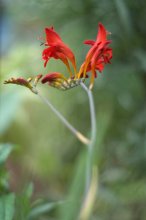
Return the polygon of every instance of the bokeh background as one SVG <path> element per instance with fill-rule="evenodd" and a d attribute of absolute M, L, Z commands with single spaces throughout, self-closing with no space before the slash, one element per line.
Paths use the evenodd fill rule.
<path fill-rule="evenodd" d="M 92 219 L 99 220 L 144 220 L 146 216 L 146 93 L 146 46 L 145 42 L 146 36 L 146 2 L 142 0 L 137 1 L 125 0 L 76 0 L 72 1 L 68 0 L 31 0 L 27 1 L 19 0 L 2 0 L 1 5 L 1 21 L 0 25 L 1 31 L 1 82 L 0 113 L 0 137 L 1 145 L 13 145 L 13 150 L 6 163 L 6 169 L 9 175 L 10 190 L 22 195 L 23 188 L 31 181 L 34 185 L 33 199 L 41 198 L 50 201 L 58 201 L 67 196 L 76 172 L 85 152 L 85 146 L 79 142 L 51 111 L 36 96 L 26 89 L 18 86 L 9 86 L 3 85 L 3 81 L 14 76 L 30 77 L 41 73 L 45 74 L 54 71 L 58 71 L 67 75 L 66 69 L 60 61 L 52 60 L 44 70 L 41 54 L 43 48 L 40 44 L 39 37 L 44 37 L 44 27 L 53 25 L 64 41 L 69 45 L 76 55 L 78 68 L 83 61 L 89 47 L 82 44 L 85 39 L 96 39 L 98 22 L 102 22 L 111 33 L 113 53 L 112 64 L 106 66 L 102 74 L 98 74 L 93 90 L 97 119 L 97 139 L 95 149 L 95 159 L 99 172 L 99 188 L 96 202 L 94 206 Z M 73 125 L 89 137 L 90 133 L 90 123 L 88 99 L 84 92 L 80 87 L 64 92 L 45 86 L 38 86 L 42 92 Z M 56 209 L 35 218 L 40 220 L 51 219 L 59 219 Z M 5 192 L 5 185 L 1 180 L 1 193 Z M 1 179 L 6 178 L 7 174 L 0 173 Z M 61 219 L 77 219 L 71 217 Z M 78 188 L 78 182 L 74 188 Z"/>

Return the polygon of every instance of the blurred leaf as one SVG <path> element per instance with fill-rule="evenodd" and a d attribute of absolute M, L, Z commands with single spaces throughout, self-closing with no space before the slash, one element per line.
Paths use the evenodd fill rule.
<path fill-rule="evenodd" d="M 21 92 L 13 91 L 10 92 L 12 93 L 2 93 L 0 96 L 0 123 L 1 121 L 0 126 L 0 134 L 3 134 L 5 131 L 9 126 L 13 119 L 16 115 L 16 110 L 17 112 L 18 107 L 20 104 L 21 96 Z"/>
<path fill-rule="evenodd" d="M 14 215 L 14 208 L 15 196 L 12 192 L 11 194 L 5 195 L 0 197 L 0 220 L 12 220 Z"/>
<path fill-rule="evenodd" d="M 0 144 L 0 165 L 6 161 L 13 148 L 13 145 L 9 144 Z"/>
<path fill-rule="evenodd" d="M 99 162 L 102 158 L 103 157 L 104 149 L 102 147 L 102 142 L 103 142 L 107 131 L 110 125 L 110 123 L 112 119 L 112 115 L 113 111 L 110 105 L 103 110 L 101 108 L 97 113 L 97 132 L 96 141 L 94 149 L 95 152 L 94 153 L 95 160 Z"/>
<path fill-rule="evenodd" d="M 124 27 L 127 32 L 127 33 L 131 33 L 132 32 L 132 28 L 131 19 L 130 17 L 129 10 L 124 0 L 114 0 L 118 11 L 119 16 Z"/>
<path fill-rule="evenodd" d="M 24 189 L 24 194 L 26 197 L 26 198 L 30 199 L 32 196 L 34 190 L 34 186 L 33 183 L 29 183 L 25 190 Z"/>
<path fill-rule="evenodd" d="M 81 208 L 83 196 L 84 196 L 85 184 L 85 155 L 86 154 L 82 153 L 79 158 L 78 163 L 77 161 L 75 172 L 76 172 L 75 175 L 74 179 L 67 197 L 67 201 L 69 201 L 64 205 L 63 205 L 60 211 L 61 217 L 60 215 L 60 220 L 74 220 L 78 218 L 80 208 Z"/>
<path fill-rule="evenodd" d="M 64 202 L 59 201 L 57 202 L 52 202 L 41 204 L 33 208 L 30 212 L 28 218 L 29 219 L 31 220 L 32 219 L 39 216 L 40 215 L 46 214 L 47 213 L 53 209 L 58 207 L 58 206 L 63 204 Z"/>
<path fill-rule="evenodd" d="M 91 182 L 89 188 L 89 189 L 86 195 L 80 212 L 79 217 L 80 220 L 89 220 L 87 219 L 91 218 L 93 206 L 95 203 L 95 202 L 97 195 L 98 185 L 97 178 L 98 180 L 97 173 L 97 167 L 93 167 L 92 174 Z"/>
<path fill-rule="evenodd" d="M 4 167 L 0 167 L 0 195 L 4 193 L 4 192 L 8 192 L 9 188 L 9 181 L 8 183 L 9 177 L 9 173 L 7 172 L 6 171 Z"/>
<path fill-rule="evenodd" d="M 31 199 L 33 191 L 33 184 L 31 183 L 29 184 L 28 184 L 20 194 L 20 195 L 17 196 L 16 201 L 16 214 L 15 212 L 16 219 L 26 220 L 27 219 L 31 209 Z"/>

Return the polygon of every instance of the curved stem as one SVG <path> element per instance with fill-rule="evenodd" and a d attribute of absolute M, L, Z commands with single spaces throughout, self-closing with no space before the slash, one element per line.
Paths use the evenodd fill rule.
<path fill-rule="evenodd" d="M 81 133 L 72 126 L 64 117 L 49 101 L 49 100 L 44 97 L 37 91 L 37 94 L 42 101 L 48 106 L 49 106 L 49 107 L 59 118 L 70 131 L 83 143 L 87 145 L 90 143 L 90 140 L 88 139 Z"/>
<path fill-rule="evenodd" d="M 89 100 L 90 111 L 91 125 L 91 140 L 87 146 L 88 153 L 87 154 L 86 174 L 86 192 L 87 194 L 90 184 L 91 180 L 92 166 L 93 157 L 95 141 L 96 139 L 96 120 L 95 109 L 94 102 L 93 98 L 92 91 L 86 87 L 86 86 L 82 81 L 80 84 L 81 86 L 86 92 L 88 96 Z"/>

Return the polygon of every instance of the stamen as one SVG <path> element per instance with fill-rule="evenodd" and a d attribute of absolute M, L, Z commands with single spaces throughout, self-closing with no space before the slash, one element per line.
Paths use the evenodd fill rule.
<path fill-rule="evenodd" d="M 69 72 L 71 78 L 73 76 L 69 63 L 67 64 L 66 65 Z"/>
<path fill-rule="evenodd" d="M 77 76 L 77 72 L 76 63 L 74 60 L 74 65 L 73 66 L 75 77 Z"/>

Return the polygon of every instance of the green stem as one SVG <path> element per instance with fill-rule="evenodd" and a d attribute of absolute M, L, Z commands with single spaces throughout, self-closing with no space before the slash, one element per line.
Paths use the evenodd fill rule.
<path fill-rule="evenodd" d="M 95 109 L 94 102 L 93 98 L 92 91 L 86 87 L 86 86 L 82 81 L 80 84 L 81 86 L 86 92 L 88 96 L 90 109 L 91 126 L 91 140 L 87 146 L 87 150 L 88 150 L 87 154 L 86 171 L 86 183 L 85 190 L 86 188 L 86 193 L 88 192 L 91 180 L 92 168 L 93 157 L 94 151 L 94 147 L 96 139 L 96 120 Z"/>

